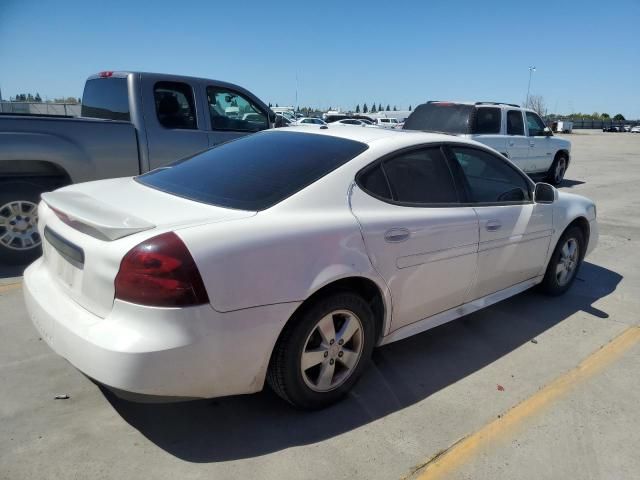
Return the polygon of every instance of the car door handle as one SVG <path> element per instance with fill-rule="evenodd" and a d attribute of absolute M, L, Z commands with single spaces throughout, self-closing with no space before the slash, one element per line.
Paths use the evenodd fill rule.
<path fill-rule="evenodd" d="M 502 226 L 500 222 L 496 220 L 488 220 L 484 228 L 488 231 L 495 231 L 499 230 Z"/>
<path fill-rule="evenodd" d="M 405 228 L 393 228 L 386 231 L 384 237 L 387 242 L 393 243 L 406 241 L 410 236 L 410 231 Z"/>
<path fill-rule="evenodd" d="M 509 141 L 509 146 L 514 146 L 515 142 L 512 140 Z"/>
<path fill-rule="evenodd" d="M 530 141 L 529 145 L 532 147 L 535 146 L 535 142 L 534 141 Z"/>

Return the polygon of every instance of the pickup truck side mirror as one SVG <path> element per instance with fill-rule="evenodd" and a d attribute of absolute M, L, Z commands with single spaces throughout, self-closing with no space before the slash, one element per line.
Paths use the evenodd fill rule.
<path fill-rule="evenodd" d="M 558 197 L 558 193 L 555 187 L 547 183 L 540 182 L 535 185 L 534 198 L 535 203 L 552 204 Z"/>
<path fill-rule="evenodd" d="M 549 127 L 545 127 L 543 131 L 542 135 L 548 137 L 553 136 L 553 132 L 552 131 Z"/>

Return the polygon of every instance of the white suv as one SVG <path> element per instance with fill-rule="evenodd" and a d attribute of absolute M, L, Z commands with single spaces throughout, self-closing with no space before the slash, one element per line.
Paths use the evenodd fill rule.
<path fill-rule="evenodd" d="M 403 129 L 433 131 L 454 134 L 475 140 L 491 147 L 508 158 L 530 176 L 540 176 L 550 183 L 557 185 L 561 183 L 569 164 L 571 145 L 569 141 L 554 136 L 537 113 L 514 104 L 490 102 L 481 102 L 471 103 L 432 101 L 418 106 L 406 120 Z"/>

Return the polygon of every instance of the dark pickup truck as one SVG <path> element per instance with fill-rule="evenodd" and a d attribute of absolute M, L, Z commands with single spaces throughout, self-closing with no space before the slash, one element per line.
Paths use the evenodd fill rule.
<path fill-rule="evenodd" d="M 37 206 L 41 193 L 72 183 L 109 178 L 137 175 L 235 138 L 275 126 L 276 115 L 252 93 L 236 85 L 208 79 L 153 73 L 107 71 L 88 77 L 82 99 L 81 118 L 22 115 L 0 115 L 0 263 L 25 263 L 39 255 L 41 240 L 36 228 Z"/>

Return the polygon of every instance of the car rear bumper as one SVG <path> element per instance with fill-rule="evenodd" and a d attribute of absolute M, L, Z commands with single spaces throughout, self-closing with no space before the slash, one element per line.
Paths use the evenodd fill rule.
<path fill-rule="evenodd" d="M 254 308 L 220 314 L 208 305 L 185 308 L 164 308 L 146 307 L 116 300 L 112 310 L 105 318 L 92 314 L 69 298 L 49 276 L 40 258 L 25 271 L 23 289 L 28 312 L 39 333 L 52 349 L 88 376 L 103 384 L 124 391 L 147 395 L 174 397 L 212 397 L 256 392 L 262 389 L 271 351 L 284 324 L 299 303 L 288 303 Z"/>

